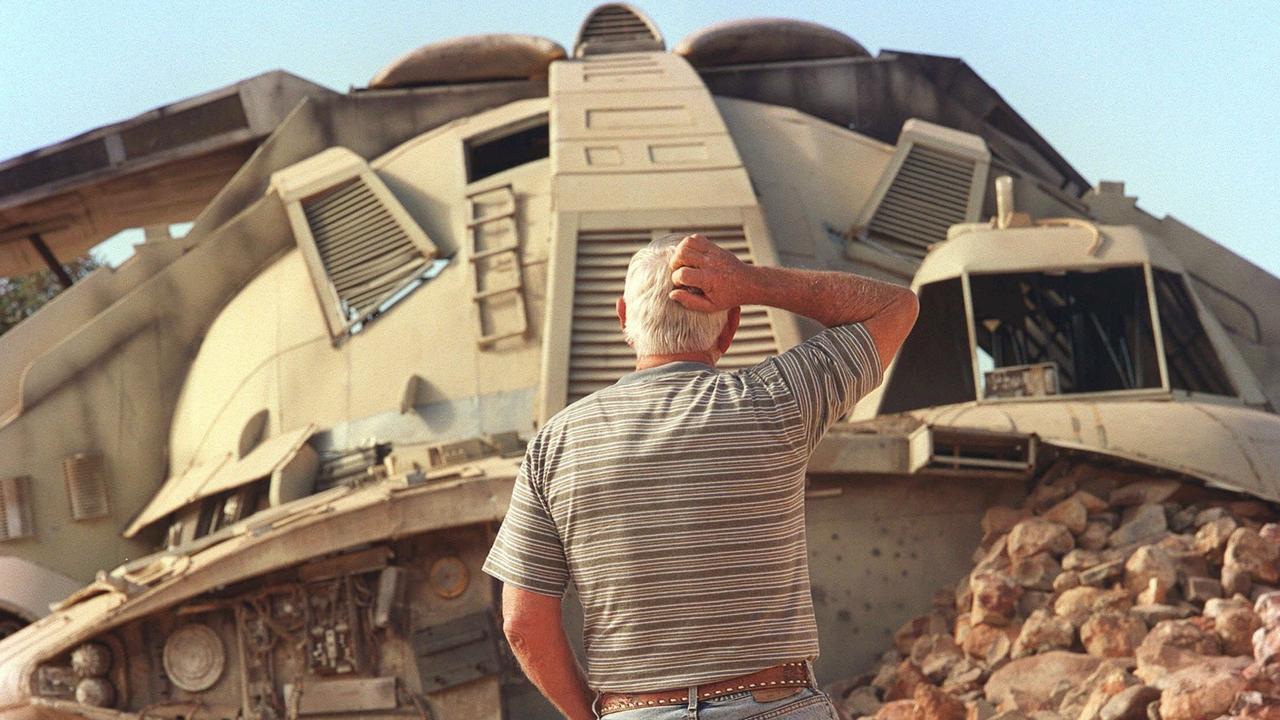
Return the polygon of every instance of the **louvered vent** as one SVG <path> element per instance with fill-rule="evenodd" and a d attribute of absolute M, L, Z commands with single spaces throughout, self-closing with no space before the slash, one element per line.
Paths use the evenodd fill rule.
<path fill-rule="evenodd" d="M 665 50 L 665 43 L 653 24 L 638 11 L 624 4 L 604 4 L 592 11 L 581 28 L 575 46 L 575 57 L 588 55 L 651 50 L 656 51 Z"/>
<path fill-rule="evenodd" d="M 912 145 L 886 193 L 876 209 L 867 229 L 868 239 L 888 246 L 891 250 L 922 259 L 930 246 L 945 239 L 950 225 L 965 222 L 976 168 L 975 161 L 954 156 L 917 143 Z"/>
<path fill-rule="evenodd" d="M 29 478 L 24 476 L 0 480 L 0 541 L 29 537 L 34 535 L 29 489 Z"/>
<path fill-rule="evenodd" d="M 632 255 L 652 241 L 654 235 L 650 230 L 583 231 L 578 237 L 576 274 L 567 402 L 571 403 L 612 383 L 635 368 L 635 354 L 623 339 L 616 315 L 615 301 L 623 292 L 626 269 Z M 740 327 L 728 352 L 718 366 L 728 369 L 747 367 L 777 353 L 777 343 L 766 310 L 761 307 L 743 308 Z M 699 232 L 748 263 L 754 262 L 742 228 L 730 228 L 688 228 L 671 230 L 680 233 Z"/>
<path fill-rule="evenodd" d="M 72 517 L 76 520 L 85 520 L 103 517 L 110 513 L 102 456 L 94 454 L 77 454 L 64 459 L 64 478 Z"/>
<path fill-rule="evenodd" d="M 318 196 L 305 200 L 302 205 L 318 254 L 339 301 L 341 312 L 349 324 L 368 318 L 384 303 L 424 271 L 429 260 L 383 203 L 360 177 Z"/>

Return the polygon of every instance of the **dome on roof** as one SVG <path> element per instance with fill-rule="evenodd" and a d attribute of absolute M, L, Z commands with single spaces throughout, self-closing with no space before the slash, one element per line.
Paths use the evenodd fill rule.
<path fill-rule="evenodd" d="M 552 40 L 537 36 L 513 34 L 488 34 L 453 38 L 423 46 L 398 58 L 379 71 L 369 82 L 369 89 L 382 89 L 441 84 L 522 79 L 546 76 L 550 62 L 567 57 L 564 48 Z"/>
<path fill-rule="evenodd" d="M 707 67 L 740 64 L 849 57 L 870 57 L 870 53 L 859 43 L 840 31 L 807 21 L 775 18 L 755 18 L 718 23 L 692 33 L 681 41 L 674 52 L 685 57 L 694 67 Z"/>

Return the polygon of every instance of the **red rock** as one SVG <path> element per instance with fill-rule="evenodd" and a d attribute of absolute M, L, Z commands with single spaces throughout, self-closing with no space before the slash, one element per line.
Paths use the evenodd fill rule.
<path fill-rule="evenodd" d="M 1046 483 L 1042 483 L 1036 486 L 1026 500 L 1024 506 L 1036 511 L 1040 511 L 1047 508 L 1068 497 L 1076 490 L 1076 482 L 1073 478 L 1065 477 Z"/>
<path fill-rule="evenodd" d="M 1148 686 L 1139 684 L 1128 687 L 1111 697 L 1098 714 L 1098 720 L 1147 720 L 1147 705 L 1160 699 L 1160 691 Z"/>
<path fill-rule="evenodd" d="M 1089 514 L 1094 514 L 1107 510 L 1108 503 L 1095 495 L 1089 492 L 1081 490 L 1076 492 L 1072 497 L 1083 505 Z"/>
<path fill-rule="evenodd" d="M 1228 609 L 1218 614 L 1214 619 L 1214 629 L 1221 642 L 1223 653 L 1229 655 L 1250 655 L 1253 651 L 1252 639 L 1254 634 L 1262 625 L 1258 615 L 1249 607 L 1237 607 Z"/>
<path fill-rule="evenodd" d="M 1226 515 L 1211 520 L 1200 526 L 1195 535 L 1193 546 L 1195 550 L 1211 562 L 1218 564 L 1222 562 L 1224 551 L 1232 533 L 1237 529 L 1238 525 L 1234 519 Z"/>
<path fill-rule="evenodd" d="M 1079 571 L 1088 569 L 1094 567 L 1107 561 L 1108 557 L 1102 553 L 1097 551 L 1092 551 L 1078 548 L 1069 552 L 1063 557 L 1061 565 L 1063 570 L 1069 571 L 1074 570 Z"/>
<path fill-rule="evenodd" d="M 1062 568 L 1054 558 L 1046 552 L 1028 557 L 1020 558 L 1012 561 L 1009 573 L 1014 580 L 1025 589 L 1052 591 L 1054 579 L 1062 572 Z"/>
<path fill-rule="evenodd" d="M 1011 661 L 993 673 L 984 687 L 985 698 L 999 707 L 1029 712 L 1048 708 L 1049 699 L 1055 687 L 1062 681 L 1072 684 L 1079 684 L 1101 665 L 1102 659 L 1083 654 L 1063 651 L 1053 651 Z"/>
<path fill-rule="evenodd" d="M 1275 513 L 1268 505 L 1258 501 L 1251 500 L 1227 502 L 1226 507 L 1229 512 L 1239 518 L 1244 518 L 1258 520 L 1264 520 L 1272 518 Z"/>
<path fill-rule="evenodd" d="M 1162 603 L 1169 590 L 1173 589 L 1178 577 L 1176 565 L 1169 553 L 1159 547 L 1148 545 L 1137 549 L 1124 564 L 1125 587 L 1133 596 L 1149 588 L 1152 581 L 1157 582 L 1157 597 L 1152 598 L 1150 603 L 1142 604 Z"/>
<path fill-rule="evenodd" d="M 1074 540 L 1070 531 L 1061 525 L 1041 518 L 1028 518 L 1017 523 L 1008 535 L 1008 555 L 1013 560 L 1046 552 L 1060 557 L 1074 548 Z"/>
<path fill-rule="evenodd" d="M 1097 714 L 1111 696 L 1119 692 L 1128 686 L 1139 682 L 1118 663 L 1109 660 L 1100 665 L 1095 671 L 1082 681 L 1065 688 L 1058 702 L 1056 712 L 1066 718 L 1076 718 L 1095 720 Z"/>
<path fill-rule="evenodd" d="M 1110 524 L 1091 520 L 1087 524 L 1085 530 L 1078 536 L 1076 541 L 1079 548 L 1093 551 L 1100 550 L 1106 547 L 1109 536 L 1113 529 Z"/>
<path fill-rule="evenodd" d="M 1020 521 L 1032 516 L 1031 510 L 1021 508 L 1017 509 L 1004 506 L 993 506 L 985 512 L 980 524 L 984 536 L 993 537 L 1007 533 Z"/>
<path fill-rule="evenodd" d="M 1259 665 L 1267 665 L 1280 663 L 1280 627 L 1270 628 L 1263 627 L 1256 630 L 1252 638 L 1253 656 Z"/>
<path fill-rule="evenodd" d="M 1280 625 L 1280 592 L 1269 592 L 1258 597 L 1255 601 L 1253 608 L 1262 623 L 1269 627 L 1275 627 Z"/>
<path fill-rule="evenodd" d="M 927 684 L 927 680 L 919 670 L 908 660 L 902 660 L 883 686 L 884 694 L 884 699 L 887 703 L 912 697 L 917 686 L 923 683 Z"/>
<path fill-rule="evenodd" d="M 993 668 L 999 665 L 1008 658 L 1014 641 L 1018 636 L 1021 629 L 1020 625 L 1006 626 L 996 626 L 985 624 L 976 624 L 970 628 L 962 647 L 967 655 L 986 667 Z"/>
<path fill-rule="evenodd" d="M 966 709 L 964 703 L 958 699 L 933 686 L 921 684 L 917 687 L 913 699 L 916 705 L 915 720 L 966 720 Z"/>
<path fill-rule="evenodd" d="M 1206 577 L 1185 576 L 1182 584 L 1183 595 L 1187 601 L 1195 603 L 1204 603 L 1211 599 L 1222 598 L 1222 587 L 1220 581 Z"/>
<path fill-rule="evenodd" d="M 1163 507 L 1153 504 L 1144 504 L 1136 507 L 1129 519 L 1120 525 L 1108 538 L 1108 544 L 1112 547 L 1122 547 L 1143 542 L 1155 542 L 1167 531 L 1167 522 Z"/>
<path fill-rule="evenodd" d="M 1099 588 L 1087 586 L 1065 589 L 1054 603 L 1054 614 L 1067 619 L 1076 627 L 1081 626 L 1093 611 L 1093 605 L 1104 592 Z"/>
<path fill-rule="evenodd" d="M 1107 658 L 1131 657 L 1148 632 L 1146 625 L 1139 619 L 1126 613 L 1112 612 L 1100 612 L 1091 616 L 1080 628 L 1081 642 L 1089 654 Z"/>
<path fill-rule="evenodd" d="M 881 706 L 874 716 L 876 720 L 918 720 L 916 703 L 912 700 L 908 699 L 904 699 L 888 702 Z"/>
<path fill-rule="evenodd" d="M 910 659 L 931 682 L 940 682 L 947 677 L 951 669 L 963 656 L 961 648 L 949 635 L 935 634 L 920 637 L 913 646 Z"/>
<path fill-rule="evenodd" d="M 938 612 L 928 614 L 915 617 L 905 623 L 895 632 L 893 641 L 895 649 L 904 656 L 909 655 L 916 640 L 925 635 L 942 634 L 950 633 L 949 623 L 944 615 Z"/>
<path fill-rule="evenodd" d="M 1206 657 L 1220 655 L 1221 643 L 1216 634 L 1193 619 L 1183 620 L 1168 620 L 1158 623 L 1147 635 L 1136 650 L 1137 667 L 1136 675 L 1149 683 L 1155 683 L 1160 677 L 1187 667 L 1202 663 Z"/>
<path fill-rule="evenodd" d="M 1159 686 L 1162 690 L 1159 707 L 1161 720 L 1210 720 L 1226 712 L 1232 704 L 1237 693 L 1245 689 L 1247 683 L 1241 673 L 1248 661 L 1242 658 L 1213 658 L 1205 662 L 1182 669 L 1160 681 Z"/>
<path fill-rule="evenodd" d="M 1012 647 L 1010 656 L 1015 659 L 1030 655 L 1061 649 L 1068 649 L 1073 645 L 1075 637 L 1075 628 L 1067 618 L 1054 616 L 1046 610 L 1036 610 L 1023 624 L 1019 635 Z"/>
<path fill-rule="evenodd" d="M 1086 529 L 1088 511 L 1082 502 L 1074 497 L 1070 497 L 1054 505 L 1044 512 L 1042 517 L 1065 527 L 1075 536 L 1081 533 Z"/>
<path fill-rule="evenodd" d="M 1081 585 L 1079 573 L 1072 571 L 1064 571 L 1055 578 L 1053 585 L 1053 591 L 1057 593 L 1062 593 L 1070 589 L 1078 587 Z"/>
<path fill-rule="evenodd" d="M 1280 579 L 1280 571 L 1277 567 L 1277 561 L 1280 561 L 1280 546 L 1263 538 L 1259 533 L 1249 528 L 1242 527 L 1236 529 L 1230 536 L 1224 554 L 1224 567 L 1234 567 L 1249 574 L 1252 580 L 1264 583 L 1273 583 Z"/>
<path fill-rule="evenodd" d="M 970 620 L 974 624 L 1005 625 L 1016 615 L 1017 603 L 1022 590 L 1011 578 L 1000 573 L 992 572 L 982 572 L 974 575 L 970 583 L 973 594 L 973 603 Z"/>
<path fill-rule="evenodd" d="M 1146 504 L 1158 504 L 1163 502 L 1173 495 L 1180 487 L 1180 483 L 1175 480 L 1142 480 L 1119 487 L 1112 491 L 1109 499 L 1111 505 L 1123 507 Z"/>
<path fill-rule="evenodd" d="M 1221 583 L 1224 594 L 1229 595 L 1239 594 L 1244 595 L 1249 593 L 1252 586 L 1252 578 L 1248 570 L 1232 565 L 1224 565 L 1221 575 Z"/>

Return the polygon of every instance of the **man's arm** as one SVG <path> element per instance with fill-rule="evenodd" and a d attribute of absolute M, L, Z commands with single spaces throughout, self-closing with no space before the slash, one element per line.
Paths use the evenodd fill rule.
<path fill-rule="evenodd" d="M 882 365 L 887 365 L 902 345 L 914 324 L 918 313 L 918 299 L 909 289 L 849 273 L 746 265 L 731 253 L 699 235 L 691 235 L 682 240 L 672 260 L 673 281 L 678 287 L 671 294 L 672 298 L 689 309 L 710 312 L 746 305 L 762 305 L 780 308 L 812 319 L 828 327 L 862 323 L 875 343 Z"/>
<path fill-rule="evenodd" d="M 510 584 L 504 584 L 502 596 L 503 614 L 503 629 L 511 647 L 525 673 L 538 689 L 570 720 L 590 720 L 595 717 L 592 707 L 594 695 L 588 687 L 562 627 L 561 598 L 532 592 Z"/>

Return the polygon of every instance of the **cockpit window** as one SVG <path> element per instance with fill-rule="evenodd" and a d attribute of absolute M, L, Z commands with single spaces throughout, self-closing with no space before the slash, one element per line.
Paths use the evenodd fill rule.
<path fill-rule="evenodd" d="M 1162 387 L 1143 270 L 1140 266 L 1089 271 L 1041 272 L 971 276 L 970 282 L 975 330 L 980 367 L 988 364 L 981 376 L 983 397 L 1081 393 Z"/>
<path fill-rule="evenodd" d="M 1220 395 L 1232 395 L 1236 394 L 1199 319 L 1183 278 L 1176 273 L 1156 269 L 1154 274 L 1162 335 L 1171 388 Z"/>
<path fill-rule="evenodd" d="M 960 278 L 924 285 L 919 292 L 920 311 L 917 323 L 901 349 L 893 372 L 886 385 L 880 413 L 894 413 L 917 408 L 971 401 L 975 398 L 968 333 L 966 329 L 963 293 Z"/>

